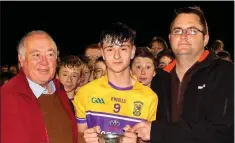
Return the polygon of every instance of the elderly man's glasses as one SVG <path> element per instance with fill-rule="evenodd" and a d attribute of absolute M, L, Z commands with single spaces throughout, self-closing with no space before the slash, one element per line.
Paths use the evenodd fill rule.
<path fill-rule="evenodd" d="M 172 30 L 174 31 L 171 32 L 171 34 L 176 35 L 183 35 L 181 34 L 186 33 L 188 35 L 195 35 L 199 33 L 197 32 L 203 33 L 201 34 L 205 35 L 203 31 L 196 28 L 190 28 L 184 29 L 180 28 L 176 28 Z"/>

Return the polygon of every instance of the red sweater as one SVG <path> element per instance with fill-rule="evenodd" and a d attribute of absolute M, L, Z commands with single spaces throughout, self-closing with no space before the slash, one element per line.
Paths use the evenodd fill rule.
<path fill-rule="evenodd" d="M 4 143 L 48 143 L 48 141 L 45 124 L 44 125 L 43 117 L 41 113 L 37 99 L 30 88 L 28 82 L 24 73 L 21 71 L 6 84 L 1 87 L 1 142 Z M 54 82 L 56 89 L 56 94 L 59 95 L 60 99 L 63 104 L 66 111 L 67 111 L 68 115 L 72 122 L 73 134 L 73 143 L 77 143 L 77 133 L 78 135 L 76 120 L 74 115 L 70 104 L 66 94 L 63 87 L 59 81 L 55 79 Z"/>

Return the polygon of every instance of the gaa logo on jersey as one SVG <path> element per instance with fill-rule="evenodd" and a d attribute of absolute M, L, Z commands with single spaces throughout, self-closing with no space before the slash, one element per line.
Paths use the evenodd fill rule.
<path fill-rule="evenodd" d="M 111 120 L 110 122 L 109 120 L 109 124 L 112 126 L 116 126 L 115 127 L 120 125 L 119 121 L 115 120 Z"/>
<path fill-rule="evenodd" d="M 136 116 L 140 116 L 141 115 L 141 111 L 144 104 L 144 103 L 140 101 L 136 101 L 132 103 L 134 103 L 133 115 L 134 114 Z"/>
<path fill-rule="evenodd" d="M 105 99 L 101 98 L 92 97 L 91 100 L 92 103 L 101 104 L 105 104 L 104 100 Z"/>

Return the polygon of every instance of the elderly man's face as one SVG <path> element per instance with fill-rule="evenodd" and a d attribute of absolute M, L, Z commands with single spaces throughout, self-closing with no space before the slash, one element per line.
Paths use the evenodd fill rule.
<path fill-rule="evenodd" d="M 27 77 L 34 82 L 43 86 L 47 84 L 54 76 L 56 69 L 56 64 L 57 50 L 56 46 L 50 38 L 46 35 L 36 35 L 36 34 L 26 38 L 25 43 L 25 49 L 26 51 L 24 60 L 22 57 L 19 57 L 20 62 L 23 69 Z"/>

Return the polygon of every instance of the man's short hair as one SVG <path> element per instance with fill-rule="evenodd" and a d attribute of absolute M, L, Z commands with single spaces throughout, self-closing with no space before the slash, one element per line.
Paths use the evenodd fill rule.
<path fill-rule="evenodd" d="M 100 35 L 100 43 L 101 47 L 103 47 L 103 43 L 106 42 L 113 44 L 121 43 L 129 41 L 134 45 L 135 40 L 136 36 L 136 34 L 135 30 L 132 29 L 126 25 L 122 23 L 119 22 L 117 23 L 110 24 L 112 25 L 106 29 L 103 30 Z"/>
<path fill-rule="evenodd" d="M 19 42 L 18 46 L 17 47 L 18 55 L 20 55 L 24 60 L 26 51 L 25 46 L 25 40 L 29 37 L 33 35 L 44 35 L 48 37 L 52 42 L 55 46 L 56 50 L 58 51 L 57 45 L 56 44 L 52 37 L 46 32 L 42 30 L 34 30 L 30 32 L 29 32 L 23 36 L 23 37 Z M 58 53 L 55 54 L 57 55 L 56 57 L 57 59 Z"/>
<path fill-rule="evenodd" d="M 194 14 L 198 16 L 200 20 L 200 22 L 203 28 L 203 34 L 208 34 L 208 27 L 206 19 L 204 15 L 204 13 L 200 7 L 196 7 L 197 6 L 193 7 L 188 7 L 180 8 L 176 10 L 175 11 L 175 15 L 172 22 L 170 26 L 170 32 L 172 31 L 172 27 L 177 16 L 181 14 Z"/>

